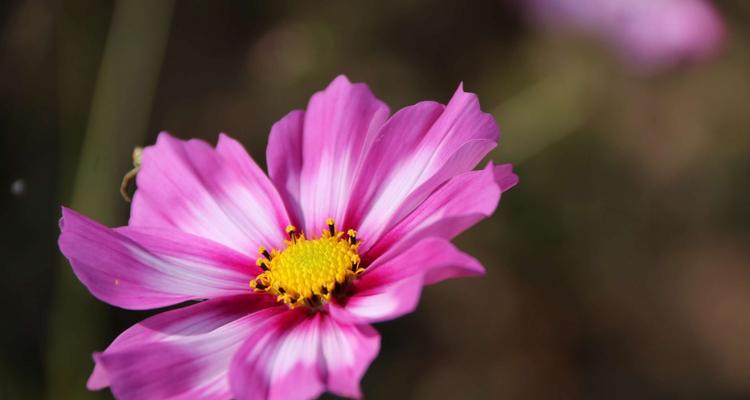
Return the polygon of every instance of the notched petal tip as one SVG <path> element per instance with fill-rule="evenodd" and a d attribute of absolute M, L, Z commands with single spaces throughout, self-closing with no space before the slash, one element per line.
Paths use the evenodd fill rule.
<path fill-rule="evenodd" d="M 176 137 L 171 133 L 167 131 L 160 131 L 157 135 L 156 141 L 152 145 L 144 146 L 143 152 L 146 152 L 160 144 L 164 144 L 170 141 L 175 140 L 181 140 Z M 142 153 L 140 158 L 144 159 L 143 158 L 144 153 Z"/>
<path fill-rule="evenodd" d="M 96 352 L 92 354 L 95 365 L 94 369 L 88 379 L 86 385 L 87 389 L 91 391 L 95 391 L 103 389 L 110 385 L 109 377 L 105 368 L 102 362 L 102 352 Z"/>
<path fill-rule="evenodd" d="M 236 139 L 230 135 L 224 132 L 219 132 L 217 140 L 214 149 L 219 152 L 227 151 L 231 151 L 230 149 L 240 150 L 242 152 L 247 153 L 247 152 L 243 144 Z M 250 159 L 249 155 L 246 156 Z"/>
<path fill-rule="evenodd" d="M 456 92 L 466 93 L 464 89 L 464 82 L 462 81 L 460 81 L 458 86 L 456 90 Z"/>
<path fill-rule="evenodd" d="M 333 79 L 329 85 L 329 87 L 335 84 L 344 84 L 351 85 L 352 83 L 351 81 L 346 74 L 339 74 Z"/>
<path fill-rule="evenodd" d="M 61 216 L 59 220 L 60 234 L 60 239 L 68 232 L 75 228 L 79 222 L 80 218 L 84 218 L 81 214 L 74 210 L 65 206 L 61 206 Z"/>
<path fill-rule="evenodd" d="M 478 277 L 486 275 L 486 270 L 479 260 L 473 257 L 467 255 L 467 259 L 462 267 L 462 273 L 459 277 Z"/>
<path fill-rule="evenodd" d="M 311 97 L 311 102 L 313 97 L 333 94 L 339 90 L 346 91 L 352 91 L 361 95 L 364 94 L 366 98 L 370 101 L 377 103 L 379 107 L 383 108 L 388 115 L 389 113 L 389 109 L 387 105 L 377 98 L 367 83 L 363 82 L 354 82 L 349 79 L 347 75 L 343 74 L 340 74 L 330 82 L 324 90 L 317 92 Z"/>
<path fill-rule="evenodd" d="M 228 133 L 221 131 L 223 132 L 219 132 L 218 137 L 215 148 L 218 149 L 228 144 L 238 145 L 244 149 L 244 145 L 234 137 Z"/>
<path fill-rule="evenodd" d="M 502 192 L 506 192 L 518 184 L 520 178 L 513 171 L 513 164 L 502 164 L 500 165 L 494 166 L 494 173 L 495 181 L 500 187 Z"/>
<path fill-rule="evenodd" d="M 493 140 L 496 142 L 499 140 L 500 130 L 495 118 L 491 113 L 482 110 L 478 95 L 475 92 L 465 91 L 463 80 L 459 84 L 456 90 L 446 106 L 446 108 L 451 110 L 455 109 L 464 114 L 473 115 L 477 126 L 485 125 L 481 129 L 486 132 L 484 138 Z"/>
<path fill-rule="evenodd" d="M 61 215 L 58 222 L 58 225 L 61 233 L 63 232 L 65 228 L 64 223 L 67 213 L 71 210 L 65 206 L 60 206 L 61 210 Z"/>

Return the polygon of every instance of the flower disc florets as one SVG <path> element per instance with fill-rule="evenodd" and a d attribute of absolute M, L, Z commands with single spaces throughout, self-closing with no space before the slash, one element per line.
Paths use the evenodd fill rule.
<path fill-rule="evenodd" d="M 346 233 L 336 230 L 333 219 L 328 218 L 326 227 L 318 238 L 307 239 L 304 234 L 297 233 L 296 228 L 292 226 L 287 227 L 288 238 L 285 242 L 286 248 L 282 250 L 274 249 L 269 253 L 263 246 L 259 250 L 260 257 L 255 263 L 265 271 L 250 282 L 250 287 L 256 290 L 276 295 L 279 302 L 284 302 L 293 308 L 299 306 L 318 307 L 338 293 L 365 270 L 360 267 L 361 258 L 357 250 L 361 242 L 356 239 L 356 231 L 351 229 Z"/>

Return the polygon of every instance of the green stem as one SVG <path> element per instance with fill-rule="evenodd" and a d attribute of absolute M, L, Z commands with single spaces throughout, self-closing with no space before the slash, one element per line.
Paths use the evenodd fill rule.
<path fill-rule="evenodd" d="M 119 224 L 125 204 L 119 196 L 119 181 L 127 170 L 132 149 L 145 139 L 157 82 L 163 59 L 174 4 L 172 0 L 150 1 L 120 0 L 115 6 L 94 93 L 87 127 L 80 153 L 69 205 L 95 219 L 109 225 Z M 85 384 L 93 366 L 90 352 L 102 349 L 111 338 L 107 338 L 106 306 L 97 302 L 75 278 L 67 262 L 63 259 L 56 284 L 53 299 L 47 360 L 47 397 L 51 399 L 80 399 L 97 397 L 86 391 Z M 60 100 L 64 103 L 67 95 L 63 90 Z M 65 62 L 63 53 L 61 62 Z"/>

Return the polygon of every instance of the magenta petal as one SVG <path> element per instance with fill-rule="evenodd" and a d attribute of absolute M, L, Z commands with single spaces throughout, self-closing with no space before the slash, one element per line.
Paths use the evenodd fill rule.
<path fill-rule="evenodd" d="M 382 256 L 387 258 L 389 254 L 398 254 L 403 248 L 414 242 L 416 238 L 435 237 L 451 239 L 479 221 L 491 215 L 496 208 L 501 195 L 501 191 L 510 189 L 518 180 L 510 165 L 494 166 L 490 163 L 484 170 L 468 172 L 455 176 L 434 192 L 411 213 L 392 228 L 371 248 L 367 252 L 367 257 L 372 259 Z"/>
<path fill-rule="evenodd" d="M 355 282 L 354 293 L 341 308 L 334 305 L 330 308 L 332 315 L 341 321 L 355 323 L 369 323 L 393 319 L 410 312 L 416 307 L 423 285 L 435 283 L 450 278 L 481 275 L 485 270 L 477 260 L 458 250 L 447 240 L 436 238 L 426 238 L 391 259 L 383 261 L 377 260 L 370 266 L 359 280 Z"/>
<path fill-rule="evenodd" d="M 70 262 L 76 275 L 97 298 L 116 306 L 132 309 L 145 309 L 165 306 L 188 300 L 238 294 L 249 291 L 248 284 L 257 270 L 252 259 L 221 245 L 195 236 L 172 230 L 124 227 L 116 229 L 108 228 L 64 207 L 60 223 L 61 233 L 58 246 Z"/>
<path fill-rule="evenodd" d="M 362 246 L 365 251 L 373 243 L 385 232 L 389 231 L 396 223 L 404 218 L 422 203 L 438 188 L 455 175 L 471 170 L 481 159 L 485 155 L 496 146 L 496 143 L 488 140 L 471 140 L 463 145 L 426 181 L 414 190 L 402 201 L 400 206 L 396 212 L 392 214 L 388 223 L 384 225 L 376 219 L 375 225 L 381 225 L 381 230 L 376 234 L 372 235 L 372 239 L 365 238 L 364 245 Z"/>
<path fill-rule="evenodd" d="M 359 383 L 367 368 L 379 351 L 380 338 L 376 331 L 368 326 L 356 326 L 339 322 L 322 313 L 310 314 L 302 310 L 295 310 L 277 316 L 248 338 L 233 360 L 230 369 L 230 383 L 234 393 L 241 400 L 256 399 L 287 400 L 315 398 L 326 390 L 342 396 L 357 398 L 361 396 Z"/>
<path fill-rule="evenodd" d="M 303 125 L 305 113 L 301 111 L 292 111 L 272 126 L 266 153 L 269 172 L 269 176 L 276 186 L 287 208 L 290 212 L 293 222 L 300 229 L 304 230 L 302 223 L 302 212 L 299 204 L 300 188 L 300 178 L 303 157 L 302 146 Z"/>
<path fill-rule="evenodd" d="M 242 179 L 241 184 L 244 184 L 247 193 L 243 194 L 253 197 L 248 201 L 258 201 L 254 204 L 251 204 L 253 213 L 257 213 L 259 207 L 269 207 L 262 209 L 264 213 L 271 214 L 273 219 L 277 224 L 281 224 L 285 223 L 289 220 L 284 207 L 281 206 L 281 198 L 270 180 L 265 173 L 254 161 L 240 142 L 221 132 L 216 147 L 216 153 L 222 156 L 228 167 L 238 173 L 238 177 Z M 246 200 L 240 197 L 236 200 L 242 201 Z"/>
<path fill-rule="evenodd" d="M 497 143 L 499 132 L 492 116 L 481 111 L 476 95 L 464 91 L 461 85 L 446 107 L 430 102 L 423 102 L 399 111 L 382 128 L 372 146 L 356 183 L 347 222 L 364 234 L 364 249 L 373 244 L 380 236 L 410 212 L 441 184 L 455 175 L 472 170 L 476 165 Z"/>
<path fill-rule="evenodd" d="M 304 228 L 308 235 L 319 232 L 329 216 L 340 222 L 345 213 L 353 183 L 362 163 L 364 154 L 389 113 L 388 107 L 376 98 L 365 84 L 352 84 L 345 76 L 339 76 L 323 91 L 312 96 L 305 114 L 302 141 L 302 168 L 300 174 L 300 189 L 299 202 L 304 214 Z M 282 187 L 287 183 L 275 182 Z"/>
<path fill-rule="evenodd" d="M 276 305 L 265 296 L 247 295 L 208 301 L 176 310 L 165 312 L 140 322 L 121 334 L 104 352 L 95 354 L 96 367 L 88 383 L 90 389 L 95 390 L 110 386 L 114 395 L 119 399 L 229 399 L 234 397 L 229 388 L 228 369 L 233 356 L 247 337 L 265 321 L 286 309 Z"/>
<path fill-rule="evenodd" d="M 176 229 L 212 240 L 247 254 L 254 254 L 259 246 L 281 246 L 283 239 L 283 231 L 289 220 L 281 199 L 272 183 L 252 160 L 239 143 L 222 134 L 216 149 L 201 140 L 182 141 L 162 132 L 154 146 L 147 147 L 143 152 L 141 169 L 137 177 L 137 189 L 131 210 L 130 225 Z"/>
<path fill-rule="evenodd" d="M 380 336 L 370 325 L 361 325 L 345 324 L 327 316 L 322 319 L 321 328 L 322 353 L 325 360 L 327 382 L 326 386 L 328 391 L 338 395 L 350 398 L 360 398 L 362 394 L 360 388 L 360 382 L 368 367 L 377 355 L 380 348 Z"/>
<path fill-rule="evenodd" d="M 353 201 L 348 210 L 346 224 L 357 226 L 368 213 L 386 215 L 399 205 L 398 200 L 403 198 L 417 182 L 423 172 L 424 164 L 428 162 L 432 149 L 424 150 L 422 141 L 445 109 L 442 104 L 426 101 L 402 109 L 395 113 L 380 130 L 367 156 L 365 163 L 366 167 L 360 171 L 353 192 Z"/>
<path fill-rule="evenodd" d="M 308 315 L 302 310 L 294 310 L 279 315 L 266 323 L 263 328 L 255 331 L 245 342 L 235 356 L 230 366 L 230 383 L 234 394 L 239 400 L 262 399 L 292 400 L 313 398 L 322 393 L 325 389 L 321 368 L 320 347 L 320 314 Z"/>
<path fill-rule="evenodd" d="M 329 311 L 334 318 L 342 323 L 359 324 L 366 324 L 391 320 L 410 313 L 417 308 L 424 283 L 424 275 L 419 274 L 389 284 L 383 283 L 379 287 L 360 288 L 352 298 L 347 299 L 345 304 L 341 305 L 333 303 L 329 304 Z"/>
<path fill-rule="evenodd" d="M 513 172 L 513 168 L 511 164 L 502 164 L 494 167 L 494 172 L 495 180 L 500 187 L 501 191 L 505 192 L 512 188 L 518 184 L 519 180 L 518 176 Z"/>

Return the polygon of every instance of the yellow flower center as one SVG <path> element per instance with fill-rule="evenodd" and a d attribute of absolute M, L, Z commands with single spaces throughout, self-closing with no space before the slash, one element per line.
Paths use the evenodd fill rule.
<path fill-rule="evenodd" d="M 357 249 L 362 241 L 357 241 L 356 232 L 351 229 L 346 233 L 336 230 L 333 220 L 329 217 L 326 227 L 318 238 L 307 239 L 303 234 L 298 234 L 295 227 L 287 226 L 287 232 L 289 239 L 285 241 L 286 248 L 281 251 L 273 249 L 269 253 L 263 246 L 259 250 L 260 257 L 256 264 L 262 268 L 263 272 L 250 282 L 250 287 L 256 291 L 276 295 L 277 301 L 286 303 L 293 308 L 299 306 L 318 307 L 344 289 L 347 285 L 364 271 L 360 266 L 361 259 Z"/>

